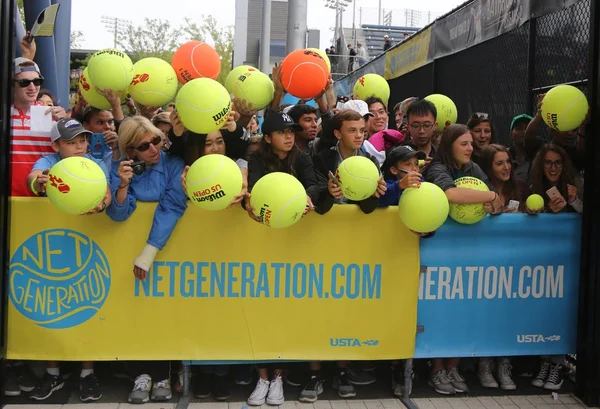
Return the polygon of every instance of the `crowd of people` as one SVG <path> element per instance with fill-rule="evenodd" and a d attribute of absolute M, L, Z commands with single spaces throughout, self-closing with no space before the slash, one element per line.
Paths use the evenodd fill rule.
<path fill-rule="evenodd" d="M 89 210 L 88 215 L 105 212 L 113 221 L 124 222 L 135 211 L 137 201 L 159 203 L 143 251 L 132 259 L 132 271 L 136 279 L 145 280 L 156 255 L 165 245 L 187 208 L 186 177 L 189 166 L 205 154 L 221 154 L 234 159 L 244 175 L 243 188 L 230 204 L 244 208 L 251 219 L 257 220 L 249 201 L 253 186 L 264 175 L 275 171 L 292 174 L 306 187 L 306 212 L 327 213 L 334 204 L 355 204 L 367 215 L 379 208 L 397 204 L 404 190 L 418 187 L 425 180 L 442 188 L 451 204 L 484 204 L 486 212 L 495 215 L 512 212 L 547 213 L 582 212 L 583 160 L 586 132 L 586 122 L 573 132 L 560 132 L 549 129 L 551 139 L 548 144 L 539 136 L 544 125 L 540 112 L 543 96 L 534 116 L 516 112 L 510 126 L 510 147 L 499 144 L 492 113 L 474 112 L 465 125 L 455 124 L 438 131 L 436 106 L 426 100 L 411 96 L 388 110 L 387 102 L 373 96 L 365 101 L 349 98 L 339 103 L 331 81 L 316 99 L 317 107 L 304 104 L 280 105 L 285 92 L 277 67 L 272 74 L 276 96 L 262 114 L 262 124 L 259 128 L 259 112 L 248 110 L 246 101 L 233 99 L 233 108 L 223 129 L 207 134 L 196 134 L 186 129 L 172 103 L 164 107 L 146 107 L 129 100 L 124 106 L 115 90 L 98 90 L 110 103 L 112 110 L 89 107 L 82 97 L 69 112 L 57 105 L 50 92 L 42 89 L 44 78 L 31 53 L 14 60 L 14 102 L 12 109 L 11 175 L 13 196 L 43 196 L 50 167 L 62 159 L 81 155 L 97 162 L 106 173 L 107 193 L 101 204 Z M 315 402 L 323 391 L 325 377 L 321 361 L 294 365 L 290 372 L 287 365 L 258 366 L 256 387 L 248 398 L 249 405 L 282 405 L 284 382 L 301 387 L 299 401 Z M 333 175 L 343 159 L 358 155 L 372 160 L 382 172 L 375 195 L 356 203 L 345 198 Z M 131 362 L 127 367 L 134 379 L 128 402 L 165 401 L 172 397 L 171 363 L 167 361 Z M 12 362 L 4 394 L 14 396 L 26 391 L 33 400 L 45 400 L 65 385 L 59 362 L 49 362 L 43 379 L 34 378 L 23 362 Z M 229 365 L 200 366 L 193 379 L 193 393 L 199 398 L 229 399 Z M 466 393 L 469 388 L 459 370 L 460 358 L 432 360 L 428 383 L 439 394 Z M 367 385 L 376 381 L 370 366 L 337 361 L 331 385 L 343 399 L 357 396 L 355 385 Z M 510 358 L 479 358 L 477 373 L 481 386 L 515 390 Z M 532 385 L 555 391 L 561 388 L 566 365 L 564 356 L 543 357 L 531 380 Z M 85 402 L 99 400 L 102 393 L 91 362 L 83 362 L 80 377 L 80 399 Z M 54 122 L 50 134 L 31 130 L 30 108 L 45 105 Z M 477 177 L 490 187 L 488 192 L 457 188 L 454 181 L 463 176 Z M 405 368 L 399 360 L 390 363 L 393 376 L 393 395 L 401 396 Z M 91 134 L 103 134 L 107 150 L 103 158 L 92 157 L 89 152 Z M 544 197 L 544 206 L 539 212 L 526 209 L 525 200 L 532 192 Z M 249 385 L 253 380 L 249 366 L 236 366 L 236 383 Z M 546 192 L 554 187 L 560 194 L 550 198 Z M 427 239 L 435 232 L 415 233 Z"/>

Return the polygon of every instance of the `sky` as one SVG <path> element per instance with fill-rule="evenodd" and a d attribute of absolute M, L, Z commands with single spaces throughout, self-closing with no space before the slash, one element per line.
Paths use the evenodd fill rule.
<path fill-rule="evenodd" d="M 101 21 L 101 16 L 116 17 L 131 21 L 135 25 L 142 24 L 145 17 L 167 19 L 175 26 L 182 25 L 186 16 L 195 21 L 201 21 L 203 15 L 212 15 L 221 27 L 234 26 L 235 20 L 235 0 L 106 0 L 100 1 L 72 0 L 72 8 L 71 29 L 81 31 L 84 39 L 80 48 L 89 49 L 101 49 L 113 46 L 113 37 Z M 419 26 L 427 24 L 429 18 L 434 18 L 449 11 L 464 2 L 464 0 L 405 0 L 401 2 L 397 0 L 381 0 L 382 8 L 387 11 L 392 10 L 392 25 L 405 25 L 406 21 L 404 9 L 420 10 Z M 320 48 L 324 49 L 329 46 L 332 35 L 332 29 L 335 24 L 335 11 L 325 7 L 326 0 L 308 0 L 308 28 L 321 30 L 321 41 Z M 360 11 L 362 7 L 362 23 L 377 24 L 378 0 L 356 0 L 356 24 L 359 25 Z M 352 27 L 352 4 L 344 14 L 344 26 Z"/>

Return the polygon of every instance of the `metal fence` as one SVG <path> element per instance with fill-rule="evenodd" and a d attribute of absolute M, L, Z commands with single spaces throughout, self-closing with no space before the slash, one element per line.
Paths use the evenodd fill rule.
<path fill-rule="evenodd" d="M 587 95 L 587 80 L 589 53 L 590 12 L 592 0 L 582 0 L 568 8 L 529 21 L 519 28 L 452 55 L 437 59 L 426 65 L 390 81 L 391 94 L 389 102 L 390 108 L 407 97 L 424 97 L 434 92 L 447 95 L 455 102 L 459 115 L 458 122 L 465 123 L 473 112 L 485 112 L 491 115 L 495 138 L 503 144 L 510 145 L 509 129 L 511 120 L 515 115 L 523 113 L 534 114 L 538 94 L 545 92 L 556 84 L 568 83 L 580 87 Z"/>

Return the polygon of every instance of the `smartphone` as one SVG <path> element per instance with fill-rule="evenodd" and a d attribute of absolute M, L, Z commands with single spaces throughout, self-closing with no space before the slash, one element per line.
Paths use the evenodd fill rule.
<path fill-rule="evenodd" d="M 97 159 L 103 159 L 106 151 L 106 145 L 104 139 L 104 133 L 93 133 L 91 139 L 90 151 L 92 156 Z"/>
<path fill-rule="evenodd" d="M 340 186 L 338 181 L 334 174 L 330 171 L 329 172 L 329 176 L 331 180 L 332 180 L 335 185 L 339 187 Z"/>
<path fill-rule="evenodd" d="M 519 201 L 511 200 L 510 200 L 508 204 L 507 209 L 512 211 L 513 210 L 517 210 L 519 207 L 520 203 Z"/>
<path fill-rule="evenodd" d="M 563 198 L 562 196 L 556 187 L 552 187 L 546 191 L 546 193 L 551 200 L 555 199 L 556 198 Z"/>

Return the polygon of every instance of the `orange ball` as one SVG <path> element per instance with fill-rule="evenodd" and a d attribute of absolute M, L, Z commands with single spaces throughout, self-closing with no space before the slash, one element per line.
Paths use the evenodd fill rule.
<path fill-rule="evenodd" d="M 219 55 L 213 47 L 206 43 L 199 41 L 190 41 L 179 47 L 173 56 L 172 65 L 177 75 L 179 82 L 184 84 L 193 79 L 200 78 L 210 78 L 216 80 L 220 72 L 221 66 L 221 61 Z"/>
<path fill-rule="evenodd" d="M 306 49 L 301 49 L 292 52 L 285 57 L 281 64 L 281 81 L 283 86 L 288 93 L 298 98 L 305 99 L 311 99 L 318 95 L 323 91 L 327 84 L 329 76 L 329 71 L 327 63 L 323 57 L 316 52 Z"/>

